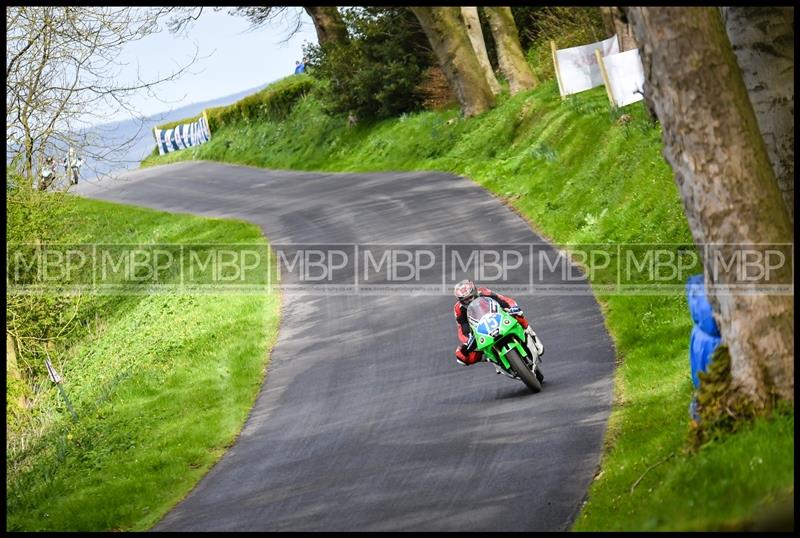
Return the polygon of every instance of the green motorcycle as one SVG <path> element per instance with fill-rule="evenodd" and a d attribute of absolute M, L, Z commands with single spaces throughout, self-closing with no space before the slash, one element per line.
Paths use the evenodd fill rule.
<path fill-rule="evenodd" d="M 475 348 L 484 354 L 486 359 L 496 365 L 498 372 L 514 379 L 521 380 L 536 394 L 541 390 L 543 377 L 540 366 L 539 355 L 536 350 L 530 350 L 525 331 L 515 317 L 505 311 L 498 302 L 489 297 L 482 296 L 473 300 L 468 307 L 467 314 L 474 339 Z"/>

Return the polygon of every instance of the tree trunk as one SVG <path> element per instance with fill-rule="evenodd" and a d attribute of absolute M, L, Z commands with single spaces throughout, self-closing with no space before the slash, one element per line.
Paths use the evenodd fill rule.
<path fill-rule="evenodd" d="M 603 23 L 604 29 L 607 35 L 606 37 L 613 35 L 618 32 L 617 31 L 614 19 L 614 15 L 613 11 L 617 8 L 611 7 L 599 7 L 600 12 Z"/>
<path fill-rule="evenodd" d="M 7 377 L 10 379 L 20 380 L 21 376 L 17 362 L 16 343 L 11 333 L 7 332 L 7 357 L 6 361 L 7 367 Z"/>
<path fill-rule="evenodd" d="M 460 104 L 465 117 L 470 117 L 489 110 L 495 103 L 495 98 L 487 82 L 470 40 L 458 7 L 412 7 L 410 8 L 417 17 Z"/>
<path fill-rule="evenodd" d="M 500 93 L 501 89 L 489 59 L 482 31 L 477 7 L 461 7 L 461 11 L 469 37 L 478 60 L 482 68 L 492 93 L 496 96 Z"/>
<path fill-rule="evenodd" d="M 618 37 L 620 52 L 631 50 L 637 48 L 638 46 L 631 24 L 630 24 L 625 11 L 619 7 L 612 7 L 611 10 L 612 18 L 615 30 L 614 31 Z"/>
<path fill-rule="evenodd" d="M 793 223 L 794 141 L 794 50 L 793 21 L 794 7 L 722 7 L 721 10 L 729 38 L 744 80 L 775 175 L 791 220 Z"/>
<path fill-rule="evenodd" d="M 707 254 L 714 250 L 731 256 L 735 244 L 791 243 L 793 239 L 790 223 L 747 92 L 717 8 L 655 7 L 629 7 L 627 12 L 640 47 L 645 73 L 645 91 L 650 94 L 663 129 L 664 156 L 673 168 L 694 240 L 699 245 L 717 244 L 709 250 L 703 249 L 707 287 L 723 339 L 730 351 L 733 394 L 760 409 L 769 408 L 774 397 L 794 402 L 794 374 L 793 305 L 791 296 L 759 293 L 724 292 L 714 285 L 749 285 L 735 267 L 715 267 Z M 792 269 L 788 263 L 772 277 L 781 282 L 792 281 Z"/>
<path fill-rule="evenodd" d="M 327 6 L 321 7 L 304 7 L 304 8 L 313 21 L 317 35 L 319 45 L 323 46 L 327 44 L 340 44 L 347 41 L 347 32 L 346 27 L 336 7 Z"/>
<path fill-rule="evenodd" d="M 497 52 L 499 65 L 501 70 L 509 82 L 511 95 L 534 88 L 538 83 L 521 49 L 518 33 L 510 7 L 484 7 L 493 35 Z"/>

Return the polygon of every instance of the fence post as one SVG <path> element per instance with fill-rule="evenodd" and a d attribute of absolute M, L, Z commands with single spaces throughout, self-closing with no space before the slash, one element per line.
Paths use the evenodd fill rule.
<path fill-rule="evenodd" d="M 208 130 L 209 137 L 209 139 L 211 135 L 210 124 L 207 115 L 206 109 L 205 108 L 202 112 L 202 115 L 205 120 L 206 126 Z"/>
<path fill-rule="evenodd" d="M 564 94 L 557 57 L 556 52 L 556 46 L 554 40 L 550 41 L 553 62 L 560 94 L 563 101 L 566 97 Z"/>
<path fill-rule="evenodd" d="M 62 383 L 62 379 L 53 367 L 48 354 L 48 358 L 44 360 L 50 378 L 53 383 L 55 383 L 61 395 L 65 402 L 68 409 L 72 415 L 73 421 L 78 422 L 78 417 L 66 393 L 61 384 Z"/>
<path fill-rule="evenodd" d="M 603 59 L 602 55 L 599 49 L 595 49 L 595 53 L 600 70 L 604 81 L 605 87 L 609 101 L 612 107 L 616 108 L 611 85 L 606 69 Z"/>

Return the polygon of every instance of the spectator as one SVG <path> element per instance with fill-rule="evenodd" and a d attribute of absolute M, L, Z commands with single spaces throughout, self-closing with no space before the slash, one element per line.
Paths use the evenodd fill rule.
<path fill-rule="evenodd" d="M 77 156 L 74 148 L 70 146 L 68 155 L 69 165 L 70 170 L 67 176 L 69 179 L 71 184 L 77 184 L 80 170 L 80 168 L 83 162 L 82 158 Z"/>
<path fill-rule="evenodd" d="M 692 418 L 695 422 L 699 422 L 697 411 L 696 391 L 700 385 L 698 373 L 707 371 L 711 356 L 721 340 L 721 336 L 713 315 L 712 307 L 705 294 L 704 279 L 702 273 L 690 277 L 687 281 L 686 290 L 690 313 L 694 323 L 690 340 L 690 350 L 689 355 L 692 381 L 695 388 L 695 393 L 690 404 L 689 411 Z"/>
<path fill-rule="evenodd" d="M 301 63 L 300 61 L 296 61 L 296 65 L 294 73 L 297 74 L 303 73 L 305 68 L 305 63 Z"/>
<path fill-rule="evenodd" d="M 39 191 L 46 191 L 52 184 L 56 177 L 54 157 L 50 156 L 45 156 L 44 161 L 40 168 L 40 174 Z"/>

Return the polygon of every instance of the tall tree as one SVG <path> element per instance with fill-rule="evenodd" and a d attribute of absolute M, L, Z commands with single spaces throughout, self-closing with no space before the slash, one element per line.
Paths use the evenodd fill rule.
<path fill-rule="evenodd" d="M 610 35 L 617 34 L 620 48 L 620 52 L 631 50 L 637 47 L 636 40 L 624 10 L 619 7 L 600 7 L 600 9 L 605 29 Z"/>
<path fill-rule="evenodd" d="M 296 6 L 242 6 L 229 8 L 228 14 L 235 16 L 242 16 L 248 19 L 254 27 L 279 22 L 288 24 L 285 40 L 289 40 L 304 26 L 303 13 L 307 14 L 313 22 L 317 35 L 319 46 L 344 43 L 348 38 L 346 26 L 337 8 L 332 6 L 314 7 L 305 5 L 301 9 Z M 202 8 L 193 8 L 184 7 L 171 9 L 178 15 L 173 17 L 170 27 L 171 31 L 177 32 L 185 28 L 202 13 Z M 194 17 L 190 14 L 196 9 L 200 9 Z M 215 11 L 222 9 L 217 7 Z"/>
<path fill-rule="evenodd" d="M 517 28 L 510 7 L 484 7 L 493 35 L 501 70 L 509 82 L 511 95 L 529 89 L 534 88 L 538 83 L 521 49 Z"/>
<path fill-rule="evenodd" d="M 603 23 L 604 30 L 607 34 L 612 35 L 616 33 L 616 26 L 615 26 L 613 10 L 616 9 L 613 7 L 599 7 Z"/>
<path fill-rule="evenodd" d="M 794 7 L 744 7 L 721 7 L 727 32 L 745 83 L 774 172 L 792 223 L 794 211 L 794 71 Z"/>
<path fill-rule="evenodd" d="M 33 184 L 37 160 L 41 164 L 46 156 L 65 155 L 70 146 L 98 161 L 112 161 L 135 142 L 138 134 L 127 140 L 114 140 L 113 133 L 98 143 L 87 128 L 123 111 L 138 119 L 142 128 L 143 120 L 131 105 L 131 97 L 137 93 L 151 92 L 160 83 L 179 78 L 194 61 L 194 59 L 167 76 L 145 80 L 120 77 L 120 71 L 124 64 L 118 59 L 124 46 L 160 31 L 160 21 L 171 9 L 165 8 L 58 6 L 9 6 L 6 10 L 7 40 L 6 81 L 7 125 L 7 155 L 18 167 L 18 171 L 29 184 Z M 98 148 L 90 151 L 90 145 Z"/>
<path fill-rule="evenodd" d="M 723 291 L 718 285 L 749 286 L 736 264 L 716 266 L 707 254 L 715 251 L 728 259 L 741 244 L 791 243 L 793 239 L 791 226 L 743 80 L 720 14 L 717 8 L 655 7 L 626 7 L 642 56 L 645 75 L 645 90 L 651 97 L 663 129 L 664 155 L 672 167 L 683 199 L 686 214 L 695 242 L 700 245 L 717 244 L 714 248 L 704 249 L 706 282 L 723 339 L 730 351 L 732 396 L 750 404 L 757 410 L 768 409 L 775 398 L 794 402 L 794 345 L 792 296 L 766 295 L 750 288 L 750 292 Z M 792 268 L 788 263 L 773 275 L 778 281 L 791 282 Z"/>
<path fill-rule="evenodd" d="M 461 11 L 467 30 L 472 45 L 492 92 L 495 96 L 499 94 L 501 90 L 488 56 L 487 50 L 482 30 L 478 11 L 477 7 L 461 7 Z"/>
<path fill-rule="evenodd" d="M 495 98 L 489 85 L 473 48 L 458 7 L 411 7 L 412 12 L 416 15 L 446 76 L 458 99 L 465 117 L 473 116 L 489 110 L 495 103 Z"/>
<path fill-rule="evenodd" d="M 304 8 L 313 21 L 318 38 L 319 45 L 323 46 L 330 43 L 344 43 L 347 39 L 347 32 L 346 27 L 337 8 L 332 6 L 312 7 L 308 7 L 304 6 Z"/>

